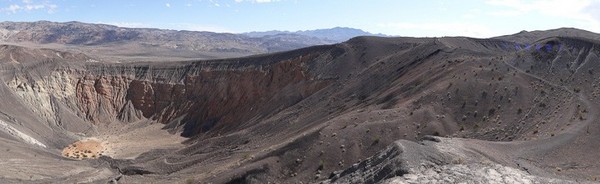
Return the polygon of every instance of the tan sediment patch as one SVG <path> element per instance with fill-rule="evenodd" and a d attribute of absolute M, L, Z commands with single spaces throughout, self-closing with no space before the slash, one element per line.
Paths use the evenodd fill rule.
<path fill-rule="evenodd" d="M 106 148 L 105 144 L 101 141 L 97 139 L 87 139 L 78 141 L 71 144 L 64 148 L 62 152 L 62 156 L 69 158 L 82 160 L 83 159 L 95 159 L 102 155 L 106 150 Z"/>
<path fill-rule="evenodd" d="M 188 139 L 177 135 L 171 134 L 164 130 L 161 129 L 164 125 L 156 123 L 158 124 L 151 124 L 141 128 L 133 129 L 127 129 L 127 127 L 123 127 L 123 129 L 112 133 L 98 136 L 77 141 L 69 145 L 63 149 L 62 154 L 63 157 L 80 160 L 85 159 L 96 159 L 102 156 L 106 156 L 119 159 L 133 159 L 141 154 L 152 150 L 153 149 L 174 149 L 183 147 L 182 142 Z M 136 124 L 130 124 L 129 126 L 133 126 Z"/>
<path fill-rule="evenodd" d="M 97 138 L 104 140 L 106 150 L 103 155 L 118 159 L 133 159 L 145 152 L 155 149 L 163 149 L 182 148 L 183 146 L 182 142 L 188 139 L 177 135 L 171 134 L 164 130 L 162 130 L 163 124 L 155 123 L 156 124 L 145 125 L 144 127 L 131 130 L 126 129 L 113 135 L 108 135 L 100 136 Z"/>

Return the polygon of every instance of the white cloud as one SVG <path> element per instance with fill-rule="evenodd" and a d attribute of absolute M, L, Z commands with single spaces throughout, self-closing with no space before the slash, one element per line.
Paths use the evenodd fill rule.
<path fill-rule="evenodd" d="M 266 3 L 277 2 L 281 0 L 235 0 L 236 3 L 246 2 L 259 3 Z"/>
<path fill-rule="evenodd" d="M 494 11 L 486 13 L 489 15 L 500 17 L 516 17 L 522 15 L 523 13 L 522 11 L 514 10 L 497 10 L 499 11 Z"/>
<path fill-rule="evenodd" d="M 157 24 L 153 24 L 138 22 L 94 22 L 97 24 L 105 24 L 112 25 L 120 27 L 133 28 L 152 28 L 167 29 L 176 30 L 199 31 L 217 32 L 221 33 L 233 33 L 233 31 L 223 27 L 211 25 L 207 25 L 190 23 L 177 23 Z"/>
<path fill-rule="evenodd" d="M 6 12 L 4 13 L 14 14 L 23 11 L 28 11 L 43 10 L 48 12 L 49 13 L 54 13 L 58 7 L 57 5 L 53 4 L 49 1 L 35 2 L 32 0 L 22 0 L 20 4 L 12 4 L 7 7 L 3 8 L 0 8 L 0 12 Z"/>
<path fill-rule="evenodd" d="M 474 8 L 467 11 L 467 12 L 461 15 L 462 18 L 467 19 L 475 19 L 479 17 L 479 16 L 482 12 L 482 10 L 477 8 Z"/>
<path fill-rule="evenodd" d="M 98 24 L 105 24 L 112 25 L 120 27 L 135 28 L 146 28 L 151 27 L 151 25 L 138 22 L 95 22 Z"/>
<path fill-rule="evenodd" d="M 233 31 L 223 27 L 211 25 L 207 25 L 188 23 L 172 23 L 174 24 L 164 25 L 164 27 L 168 27 L 170 29 L 182 30 L 195 31 L 205 31 L 223 33 L 233 33 Z"/>
<path fill-rule="evenodd" d="M 424 36 L 466 36 L 473 37 L 486 38 L 494 36 L 498 34 L 491 29 L 485 26 L 477 24 L 465 23 L 457 23 L 459 22 L 451 23 L 423 23 L 401 22 L 396 23 L 390 23 L 378 24 L 379 27 L 399 33 L 399 35 L 408 36 L 415 36 L 419 37 Z M 423 35 L 406 35 L 407 30 L 411 32 L 415 32 Z M 430 33 L 441 33 L 444 35 L 430 35 Z"/>
<path fill-rule="evenodd" d="M 534 13 L 551 18 L 563 18 L 571 20 L 571 25 L 564 25 L 569 26 L 576 25 L 580 28 L 587 29 L 591 31 L 600 32 L 600 0 L 571 0 L 567 1 L 559 0 L 533 0 L 529 1 L 521 0 L 487 0 L 486 3 L 493 6 L 506 8 L 506 9 L 490 12 L 489 15 L 501 17 L 507 17 L 528 16 L 524 14 Z"/>
<path fill-rule="evenodd" d="M 169 7 L 170 9 L 171 5 L 170 3 L 166 3 L 165 5 L 168 9 Z"/>
<path fill-rule="evenodd" d="M 27 10 L 36 10 L 41 9 L 45 7 L 44 5 L 26 5 L 25 8 Z"/>
<path fill-rule="evenodd" d="M 517 16 L 522 15 L 527 13 L 536 12 L 548 16 L 566 17 L 567 18 L 583 19 L 587 16 L 581 11 L 595 1 L 592 0 L 571 0 L 567 1 L 561 0 L 535 0 L 531 1 L 517 0 L 488 0 L 486 3 L 490 5 L 508 8 L 508 10 L 500 10 L 496 12 L 491 13 L 502 16 L 510 15 L 511 16 Z M 599 1 L 595 0 L 596 4 Z"/>
<path fill-rule="evenodd" d="M 12 6 L 11 4 L 8 8 L 4 9 L 10 12 L 15 13 L 20 10 L 21 10 L 21 6 L 14 4 Z"/>

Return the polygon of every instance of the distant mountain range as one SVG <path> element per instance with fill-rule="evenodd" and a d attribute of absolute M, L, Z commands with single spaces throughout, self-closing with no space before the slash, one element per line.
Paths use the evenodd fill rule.
<path fill-rule="evenodd" d="M 361 36 L 378 36 L 385 37 L 388 35 L 380 34 L 375 34 L 364 31 L 360 29 L 351 28 L 345 27 L 336 27 L 328 29 L 321 29 L 301 31 L 289 32 L 291 31 L 278 31 L 276 30 L 272 31 L 258 32 L 254 32 L 242 33 L 245 35 L 256 38 L 261 37 L 278 35 L 282 36 L 293 35 L 299 35 L 321 39 L 325 42 L 337 43 L 341 42 L 346 41 L 354 37 Z"/>
<path fill-rule="evenodd" d="M 119 59 L 130 57 L 137 59 L 150 58 L 172 58 L 176 59 L 195 58 L 212 59 L 219 58 L 238 57 L 259 54 L 291 50 L 310 46 L 339 43 L 356 36 L 371 36 L 376 35 L 357 29 L 336 27 L 338 28 L 291 32 L 277 31 L 245 33 L 241 34 L 219 33 L 200 31 L 183 31 L 147 28 L 124 28 L 111 25 L 76 22 L 67 22 L 63 23 L 44 21 L 36 22 L 0 22 L 0 42 L 9 43 L 21 43 L 42 44 L 68 48 L 82 51 L 90 55 L 109 56 L 119 56 Z"/>

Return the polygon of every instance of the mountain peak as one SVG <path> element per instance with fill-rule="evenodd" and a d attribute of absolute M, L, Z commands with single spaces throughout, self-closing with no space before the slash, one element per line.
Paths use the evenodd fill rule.
<path fill-rule="evenodd" d="M 576 37 L 594 40 L 600 39 L 599 34 L 585 30 L 569 27 L 561 27 L 561 28 L 546 30 L 542 30 L 528 31 L 524 30 L 514 34 L 501 36 L 495 38 L 508 41 L 519 43 L 532 43 L 540 39 L 551 37 Z"/>
<path fill-rule="evenodd" d="M 323 29 L 307 30 L 291 32 L 289 31 L 276 31 L 278 30 L 259 32 L 253 32 L 243 33 L 244 35 L 252 37 L 260 37 L 277 35 L 282 34 L 291 34 L 307 36 L 311 37 L 315 37 L 331 43 L 336 43 L 346 41 L 353 37 L 362 36 L 388 36 L 381 34 L 375 34 L 358 29 L 354 28 L 346 27 L 341 27 L 340 26 L 336 27 Z"/>

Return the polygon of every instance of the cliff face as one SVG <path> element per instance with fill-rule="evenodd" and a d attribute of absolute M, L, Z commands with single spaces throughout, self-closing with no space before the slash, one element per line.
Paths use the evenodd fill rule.
<path fill-rule="evenodd" d="M 496 171 L 508 177 L 530 176 L 587 178 L 598 175 L 600 163 L 593 159 L 597 154 L 598 140 L 598 97 L 600 93 L 600 74 L 593 69 L 598 67 L 598 43 L 583 39 L 563 38 L 548 38 L 534 44 L 545 46 L 525 49 L 509 46 L 518 44 L 500 40 L 459 38 L 388 38 L 360 37 L 338 45 L 313 47 L 289 52 L 235 59 L 208 61 L 110 64 L 64 61 L 59 59 L 39 62 L 0 63 L 1 91 L 0 118 L 7 122 L 9 132 L 34 145 L 36 140 L 51 148 L 67 145 L 53 142 L 57 134 L 79 133 L 95 127 L 129 149 L 135 144 L 145 144 L 145 149 L 131 150 L 142 155 L 126 160 L 103 158 L 97 161 L 117 169 L 113 172 L 127 183 L 160 180 L 174 182 L 171 178 L 191 178 L 204 182 L 224 183 L 273 181 L 280 183 L 315 182 L 329 178 L 333 182 L 359 182 L 363 179 L 375 182 L 383 180 L 410 182 L 433 177 L 437 179 L 467 174 L 476 181 L 486 176 L 482 171 Z M 157 149 L 154 143 L 163 141 L 172 143 L 179 139 L 164 139 L 164 129 L 192 138 L 175 147 Z M 374 157 L 368 158 L 398 139 L 417 140 L 422 138 L 434 140 L 429 146 L 404 141 Z M 420 160 L 434 162 L 432 171 L 446 171 L 459 173 L 442 173 L 432 177 L 428 168 L 421 169 Z M 436 139 L 426 135 L 461 137 L 466 139 Z M 153 125 L 158 131 L 148 131 L 148 123 L 164 123 Z M 589 163 L 589 167 L 574 167 L 573 163 Z M 32 138 L 16 133 L 10 127 Z M 419 161 L 407 165 L 403 161 Z M 480 165 L 489 161 L 495 165 Z M 513 168 L 528 172 L 514 172 Z M 143 177 L 134 175 L 152 173 Z"/>
<path fill-rule="evenodd" d="M 32 109 L 50 122 L 62 124 L 57 107 L 67 107 L 68 111 L 91 123 L 132 122 L 142 119 L 149 119 L 166 124 L 174 130 L 183 131 L 183 136 L 191 136 L 214 129 L 216 133 L 226 132 L 236 128 L 247 119 L 260 118 L 294 104 L 322 88 L 328 83 L 316 79 L 308 74 L 306 64 L 316 58 L 312 56 L 299 57 L 275 63 L 243 65 L 239 67 L 232 64 L 218 64 L 213 66 L 201 64 L 181 64 L 171 67 L 148 65 L 88 65 L 81 67 L 60 66 L 54 69 L 49 75 L 34 79 L 23 76 L 16 76 L 7 83 Z"/>

